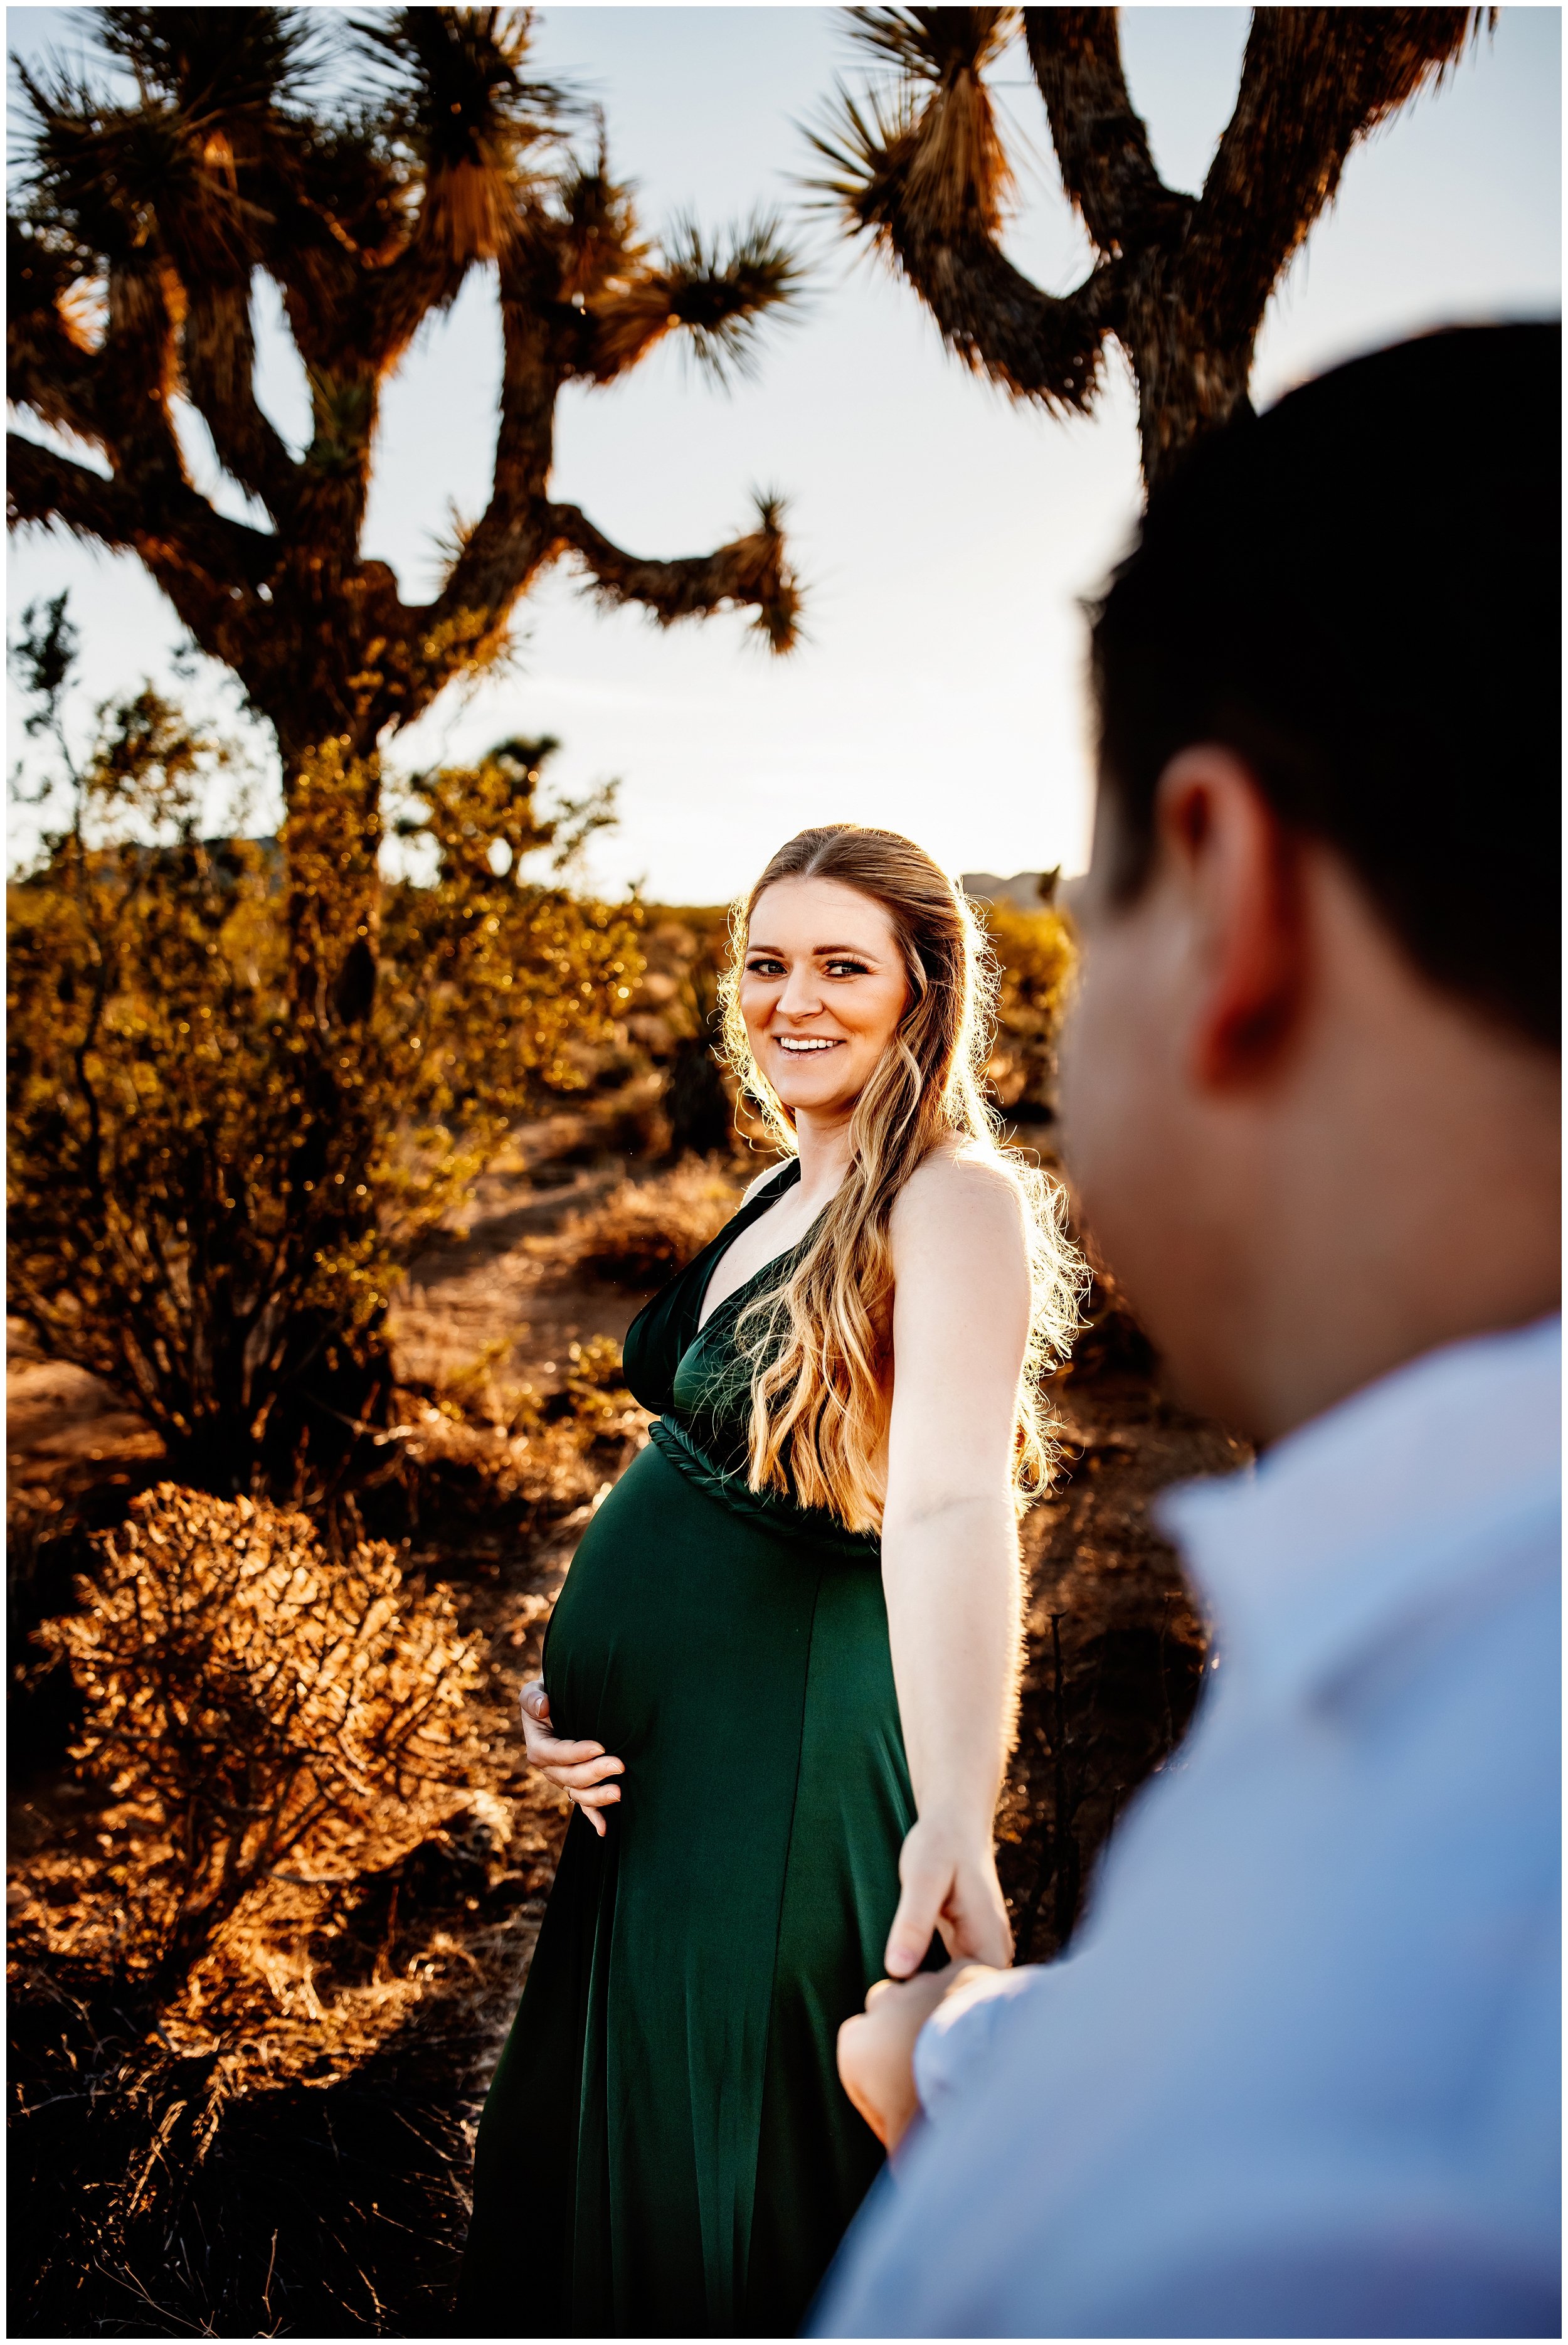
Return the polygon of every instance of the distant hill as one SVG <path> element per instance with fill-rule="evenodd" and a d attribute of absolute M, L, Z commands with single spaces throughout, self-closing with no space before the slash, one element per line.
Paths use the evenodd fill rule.
<path fill-rule="evenodd" d="M 1007 905 L 1019 910 L 1037 911 L 1053 902 L 1060 874 L 1060 866 L 1047 872 L 1023 871 L 1007 878 L 988 872 L 966 872 L 960 875 L 960 885 L 966 895 L 978 901 Z"/>

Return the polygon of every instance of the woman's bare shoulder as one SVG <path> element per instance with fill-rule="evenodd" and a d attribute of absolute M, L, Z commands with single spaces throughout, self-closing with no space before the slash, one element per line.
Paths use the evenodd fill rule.
<path fill-rule="evenodd" d="M 1027 1207 L 1023 1187 L 1003 1152 L 957 1136 L 932 1150 L 908 1179 L 895 1203 L 889 1229 L 896 1247 L 901 1234 L 922 1240 L 956 1223 L 976 1234 L 990 1233 L 1000 1242 L 1022 1233 Z"/>

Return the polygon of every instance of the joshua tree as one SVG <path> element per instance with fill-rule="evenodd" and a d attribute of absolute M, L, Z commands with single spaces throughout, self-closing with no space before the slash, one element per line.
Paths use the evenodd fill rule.
<path fill-rule="evenodd" d="M 312 855 L 331 839 L 338 804 L 360 884 L 324 914 L 295 894 L 297 999 L 317 1022 L 329 1022 L 337 987 L 359 998 L 374 976 L 376 794 L 376 745 L 503 649 L 513 608 L 551 564 L 572 557 L 606 601 L 640 603 L 662 623 L 744 605 L 775 652 L 792 645 L 797 604 L 774 502 L 764 500 L 749 531 L 713 553 L 663 561 L 627 554 L 550 490 L 555 404 L 565 383 L 611 384 L 676 331 L 714 369 L 744 362 L 756 320 L 790 296 L 797 273 L 769 220 L 756 218 L 722 250 L 688 221 L 658 250 L 641 239 L 629 189 L 611 178 L 602 139 L 587 161 L 567 143 L 571 102 L 528 73 L 529 11 L 411 6 L 354 20 L 309 9 L 156 7 L 89 12 L 112 71 L 95 84 L 58 69 L 20 76 L 30 127 L 19 216 L 8 219 L 10 398 L 45 426 L 93 452 L 102 471 L 25 436 L 8 443 L 12 523 L 52 524 L 140 557 L 201 649 L 231 667 L 278 736 L 291 807 L 297 779 L 330 743 L 335 779 L 309 822 Z M 429 604 L 405 604 L 390 568 L 360 551 L 380 391 L 428 318 L 450 307 L 471 269 L 498 274 L 504 358 L 492 489 L 483 515 L 456 531 L 443 584 Z M 296 456 L 257 399 L 252 296 L 258 273 L 277 284 L 310 389 L 312 439 Z M 181 438 L 181 401 L 205 422 L 222 468 L 251 502 L 238 520 L 193 485 Z"/>
<path fill-rule="evenodd" d="M 858 41 L 899 78 L 894 95 L 842 96 L 835 128 L 814 142 L 835 174 L 822 184 L 851 234 L 869 234 L 915 286 L 950 346 L 975 371 L 1056 413 L 1087 412 L 1098 390 L 1104 341 L 1112 334 L 1127 351 L 1138 387 L 1143 472 L 1151 488 L 1195 437 L 1245 405 L 1255 341 L 1272 288 L 1335 191 L 1351 148 L 1447 68 L 1493 10 L 1267 7 L 1254 11 L 1236 107 L 1199 197 L 1166 188 L 1153 166 L 1146 128 L 1128 97 L 1114 9 L 945 7 L 855 9 Z M 1060 299 L 1043 292 L 1005 258 L 998 241 L 1012 176 L 984 75 L 1019 25 L 1030 66 L 1044 102 L 1064 188 L 1097 249 L 1084 283 Z"/>
<path fill-rule="evenodd" d="M 21 1257 L 38 1325 L 66 1357 L 88 1340 L 166 1430 L 185 1470 L 224 1487 L 327 1487 L 329 1440 L 384 1417 L 389 1378 L 383 1325 L 409 1183 L 469 1163 L 522 1078 L 547 1081 L 561 1021 L 592 1032 L 622 999 L 632 937 L 622 916 L 523 882 L 517 858 L 548 836 L 534 817 L 535 762 L 509 746 L 470 774 L 424 777 L 442 878 L 433 892 L 382 886 L 379 744 L 503 650 L 515 605 L 552 563 L 571 557 L 606 600 L 641 604 L 662 623 L 744 606 L 775 652 L 792 644 L 797 604 L 774 502 L 718 552 L 665 562 L 627 554 L 550 490 L 555 403 L 567 382 L 610 385 L 676 331 L 714 369 L 745 363 L 757 320 L 792 295 L 797 274 L 771 222 L 758 217 L 721 249 L 687 222 L 658 250 L 640 236 L 632 199 L 563 93 L 531 76 L 527 10 L 410 7 L 351 19 L 323 9 L 148 7 L 91 10 L 100 69 L 23 74 L 29 140 L 8 236 L 10 397 L 50 435 L 9 442 L 10 515 L 138 555 L 202 650 L 228 665 L 278 739 L 285 784 L 281 897 L 255 849 L 238 858 L 244 886 L 215 889 L 183 799 L 174 859 L 82 858 L 56 841 L 18 911 L 31 945 L 15 970 L 23 1044 L 41 1050 L 18 1110 L 60 1120 L 24 1134 Z M 450 307 L 474 269 L 495 271 L 504 357 L 491 491 L 482 516 L 455 530 L 442 584 L 428 604 L 406 604 L 390 570 L 360 549 L 380 392 L 426 320 Z M 252 297 L 259 276 L 277 286 L 310 391 L 311 438 L 296 454 L 258 401 Z M 175 805 L 139 702 L 124 710 L 138 756 L 98 760 L 121 815 Z M 71 666 L 62 608 L 35 641 L 35 682 L 56 696 Z M 222 505 L 193 483 L 185 435 L 195 414 L 232 489 Z M 410 1011 L 446 1020 L 452 1049 L 400 1030 Z M 228 953 L 235 921 L 252 924 L 257 949 Z M 50 1087 L 40 1071 L 65 1053 L 73 1078 Z M 85 1181 L 92 1210 L 66 1210 Z"/>

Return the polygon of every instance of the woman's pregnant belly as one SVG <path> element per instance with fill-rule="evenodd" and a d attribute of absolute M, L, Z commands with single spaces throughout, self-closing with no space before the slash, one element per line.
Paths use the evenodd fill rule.
<path fill-rule="evenodd" d="M 548 1629 L 542 1669 L 556 1733 L 571 1739 L 596 1739 L 622 1759 L 648 1735 L 660 1696 L 660 1682 L 680 1650 L 679 1623 L 698 1594 L 687 1582 L 699 1543 L 684 1517 L 686 1492 L 680 1477 L 652 1445 L 642 1451 L 604 1499 L 577 1547 Z"/>
<path fill-rule="evenodd" d="M 617 1846 L 622 1906 L 641 1883 L 668 1903 L 664 1921 L 703 1908 L 729 1873 L 738 1882 L 764 1863 L 777 1889 L 793 1809 L 820 1568 L 811 1550 L 735 1515 L 700 1491 L 651 1444 L 607 1497 L 576 1551 L 550 1626 L 543 1670 L 557 1732 L 596 1741 L 624 1762 L 621 1801 L 605 1813 Z"/>
<path fill-rule="evenodd" d="M 578 1547 L 555 1609 L 546 1642 L 544 1673 L 557 1732 L 598 1740 L 628 1763 L 655 1742 L 673 1752 L 688 1744 L 720 1763 L 713 1739 L 716 1718 L 730 1706 L 786 1684 L 796 1705 L 802 1697 L 821 1563 L 809 1546 L 764 1528 L 700 1490 L 652 1444 L 641 1453 L 605 1499 Z"/>
<path fill-rule="evenodd" d="M 698 1487 L 651 1443 L 606 1497 L 578 1547 L 551 1621 L 542 1666 L 556 1732 L 598 1741 L 626 1763 L 621 1809 L 627 1816 L 658 1784 L 670 1797 L 713 1799 L 722 1785 L 741 1795 L 762 1737 L 783 1734 L 792 1769 L 799 1752 L 809 1672 L 826 1673 L 835 1685 L 844 1763 L 853 1771 L 863 1745 L 880 1753 L 899 1735 L 876 1563 L 849 1560 L 731 1508 Z"/>
<path fill-rule="evenodd" d="M 578 1548 L 551 1622 L 543 1669 L 557 1732 L 598 1741 L 625 1763 L 619 1802 L 605 1812 L 618 1870 L 620 1928 L 642 1913 L 651 1933 L 697 1932 L 719 1965 L 731 1959 L 736 1913 L 756 1900 L 776 1929 L 792 1836 L 811 1879 L 809 1938 L 824 1928 L 834 1943 L 880 1944 L 896 1900 L 896 1850 L 913 1818 L 878 1571 L 765 1527 L 704 1494 L 651 1444 L 608 1496 Z"/>

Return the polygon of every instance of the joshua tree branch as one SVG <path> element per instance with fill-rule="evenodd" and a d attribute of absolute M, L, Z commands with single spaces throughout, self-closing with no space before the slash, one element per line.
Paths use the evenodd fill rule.
<path fill-rule="evenodd" d="M 52 333 L 46 320 L 35 315 L 26 320 L 21 332 L 14 320 L 7 340 L 8 394 L 13 406 L 32 414 L 43 424 L 92 446 L 102 446 L 103 435 L 96 413 L 96 362 L 91 355 L 77 350 L 64 332 Z"/>
<path fill-rule="evenodd" d="M 9 310 L 7 324 L 8 394 L 13 404 L 35 413 L 41 422 L 93 444 L 101 438 L 96 398 L 99 364 L 96 355 L 74 330 L 60 304 L 68 299 L 76 269 L 22 233 L 15 218 L 7 218 L 7 263 Z"/>
<path fill-rule="evenodd" d="M 971 368 L 1016 394 L 1063 411 L 1086 412 L 1093 401 L 1105 334 L 1118 326 L 1121 313 L 1118 264 L 1099 266 L 1071 295 L 1058 299 L 1043 293 L 1010 264 L 988 239 L 919 254 L 917 259 L 898 250 L 899 260 L 924 296 L 947 343 Z"/>
<path fill-rule="evenodd" d="M 548 318 L 541 317 L 537 280 L 539 255 L 519 242 L 501 257 L 499 285 L 503 350 L 501 388 L 491 492 L 485 513 L 462 542 L 430 617 L 437 624 L 469 608 L 508 608 L 549 553 L 554 533 L 546 493 L 552 455 L 554 408 L 565 370 Z"/>
<path fill-rule="evenodd" d="M 263 503 L 275 521 L 281 521 L 293 510 L 298 490 L 298 469 L 285 442 L 258 406 L 254 389 L 256 353 L 251 320 L 249 276 L 225 282 L 203 281 L 192 272 L 181 340 L 185 387 L 210 432 L 217 457 L 232 478 Z"/>
<path fill-rule="evenodd" d="M 1044 99 L 1065 189 L 1101 253 L 1111 256 L 1135 248 L 1163 218 L 1184 214 L 1189 203 L 1165 188 L 1153 164 L 1145 125 L 1133 107 L 1123 73 L 1116 9 L 1037 8 L 1023 10 L 1026 43 L 1034 76 Z"/>
<path fill-rule="evenodd" d="M 800 603 L 798 585 L 787 565 L 778 507 L 765 500 L 760 505 L 756 530 L 710 554 L 663 561 L 629 555 L 606 539 L 574 505 L 555 505 L 550 508 L 558 543 L 578 555 L 600 596 L 611 604 L 640 603 L 663 625 L 735 604 L 756 610 L 755 625 L 776 653 L 788 652 L 795 641 Z"/>
<path fill-rule="evenodd" d="M 274 560 L 271 539 L 219 514 L 189 485 L 157 482 L 156 513 L 133 484 L 120 476 L 107 479 L 20 434 L 7 434 L 9 520 L 11 526 L 59 524 L 111 550 L 137 552 L 169 592 L 164 574 L 172 559 L 217 607 L 267 577 Z"/>
<path fill-rule="evenodd" d="M 561 382 L 577 353 L 565 360 L 560 346 L 560 323 L 579 326 L 575 311 L 555 323 L 541 310 L 538 282 L 541 255 L 519 239 L 503 254 L 499 269 L 503 353 L 500 411 L 491 496 L 484 515 L 462 538 L 442 591 L 428 614 L 431 627 L 456 623 L 461 614 L 475 611 L 495 614 L 501 622 L 560 540 L 547 490 L 552 455 L 554 411 Z"/>
<path fill-rule="evenodd" d="M 495 243 L 485 240 L 476 251 L 448 242 L 440 212 L 441 187 L 434 180 L 425 192 L 420 218 L 407 246 L 395 258 L 369 273 L 362 298 L 367 318 L 367 347 L 364 354 L 382 374 L 397 365 L 426 317 L 432 311 L 451 307 L 472 264 L 495 258 Z"/>
<path fill-rule="evenodd" d="M 789 303 L 799 286 L 801 272 L 780 239 L 775 222 L 759 216 L 733 234 L 727 253 L 707 239 L 693 221 L 679 224 L 662 265 L 643 269 L 632 281 L 588 302 L 588 358 L 580 370 L 600 382 L 611 381 L 638 363 L 659 340 L 672 330 L 686 330 L 699 358 L 717 373 L 748 369 L 754 327 L 768 310 Z"/>
<path fill-rule="evenodd" d="M 428 696 L 502 640 L 512 607 L 561 544 L 553 511 L 544 500 L 527 496 L 515 501 L 496 492 L 483 518 L 469 536 L 441 593 L 422 616 L 427 640 L 439 639 L 445 629 L 451 636 L 427 663 L 430 668 L 424 696 Z"/>
<path fill-rule="evenodd" d="M 1066 411 L 1086 411 L 1094 396 L 1103 338 L 1120 319 L 1120 263 L 1100 265 L 1071 295 L 1046 295 L 1005 258 L 993 232 L 991 203 L 954 189 L 946 200 L 936 203 L 919 171 L 924 124 L 862 109 L 846 97 L 838 145 L 819 137 L 815 145 L 842 175 L 820 185 L 834 198 L 852 232 L 870 233 L 901 268 L 935 317 L 945 340 L 968 364 L 1013 393 Z"/>
<path fill-rule="evenodd" d="M 279 289 L 298 355 L 307 367 L 329 360 L 339 346 L 347 321 L 358 326 L 367 265 L 351 239 L 334 236 L 329 191 L 313 192 L 307 172 L 290 173 L 281 167 L 269 174 L 260 188 L 271 220 L 260 247 L 259 262 Z"/>
<path fill-rule="evenodd" d="M 7 433 L 7 500 L 9 526 L 58 524 L 112 551 L 136 550 L 139 515 L 137 501 L 121 482 L 108 479 L 16 432 Z"/>
<path fill-rule="evenodd" d="M 1335 192 L 1352 145 L 1452 63 L 1489 12 L 1469 9 L 1260 8 L 1253 14 L 1236 107 L 1216 154 L 1192 227 L 1193 294 L 1212 314 L 1220 334 L 1232 338 L 1255 330 L 1277 279 Z"/>
<path fill-rule="evenodd" d="M 367 354 L 381 371 L 397 362 L 425 316 L 454 301 L 470 266 L 501 259 L 521 231 L 520 197 L 527 203 L 527 154 L 550 133 L 562 93 L 526 74 L 530 12 L 494 9 L 400 8 L 356 25 L 361 53 L 394 82 L 406 134 L 422 156 L 418 208 L 401 248 L 375 259 L 369 289 Z"/>

